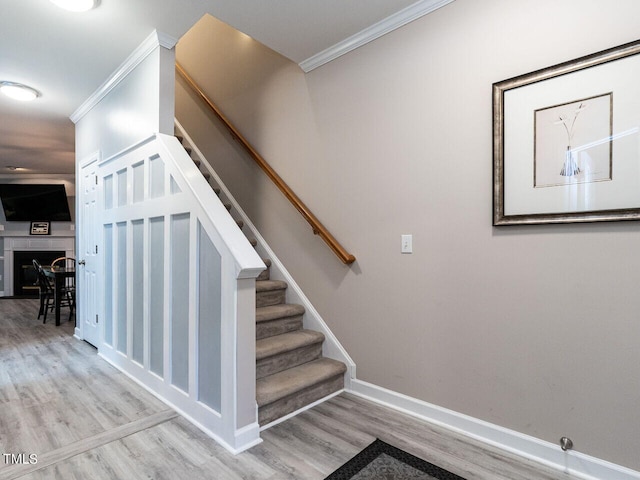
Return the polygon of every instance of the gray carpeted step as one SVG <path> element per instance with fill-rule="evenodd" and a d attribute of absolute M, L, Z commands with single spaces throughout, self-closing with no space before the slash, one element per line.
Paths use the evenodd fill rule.
<path fill-rule="evenodd" d="M 272 280 L 256 281 L 256 307 L 260 307 L 285 303 L 287 283 L 282 281 Z"/>
<path fill-rule="evenodd" d="M 322 333 L 310 330 L 299 330 L 261 339 L 256 342 L 256 378 L 262 378 L 320 358 L 322 354 L 322 344 L 325 338 Z"/>
<path fill-rule="evenodd" d="M 270 306 L 260 307 L 256 309 L 256 339 L 261 339 L 293 331 L 302 329 L 302 320 L 305 310 L 302 305 L 294 304 L 279 304 Z"/>
<path fill-rule="evenodd" d="M 321 358 L 308 363 L 262 378 L 257 381 L 256 390 L 257 401 L 259 408 L 259 424 L 264 425 L 272 421 L 307 405 L 328 395 L 344 388 L 343 376 L 347 368 L 343 363 L 327 358 Z"/>

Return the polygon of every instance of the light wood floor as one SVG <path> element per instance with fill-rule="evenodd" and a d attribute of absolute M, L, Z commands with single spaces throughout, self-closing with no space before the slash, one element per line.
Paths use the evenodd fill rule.
<path fill-rule="evenodd" d="M 376 437 L 471 480 L 535 480 L 570 479 L 566 475 L 484 446 L 479 443 L 377 405 L 350 394 L 342 394 L 296 417 L 263 432 L 263 443 L 237 456 L 231 454 L 143 389 L 98 357 L 93 347 L 72 337 L 73 323 L 64 323 L 59 327 L 36 320 L 37 301 L 0 298 L 0 480 L 15 479 L 141 479 L 304 480 L 322 479 L 373 441 Z M 4 458 L 8 454 L 37 454 L 37 464 L 8 464 Z"/>

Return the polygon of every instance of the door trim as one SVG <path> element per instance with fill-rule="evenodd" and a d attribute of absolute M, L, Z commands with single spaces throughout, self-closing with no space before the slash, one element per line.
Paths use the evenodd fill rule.
<path fill-rule="evenodd" d="M 86 231 L 86 227 L 82 213 L 82 195 L 84 185 L 83 183 L 84 179 L 83 174 L 84 169 L 89 167 L 94 163 L 96 167 L 96 178 L 98 178 L 98 172 L 99 164 L 102 159 L 102 154 L 99 149 L 78 162 L 78 167 L 76 171 L 76 197 L 75 201 L 76 231 L 75 239 L 76 245 L 76 259 L 80 262 L 79 254 L 82 254 L 82 236 Z M 81 313 L 85 310 L 84 300 L 82 295 L 76 295 L 76 324 L 74 332 L 74 336 L 79 339 L 84 340 L 84 319 Z M 84 276 L 76 273 L 77 290 L 82 291 L 84 284 Z M 99 212 L 101 207 L 100 190 L 100 183 L 96 187 L 96 199 L 97 209 Z M 96 270 L 98 272 L 96 280 L 97 282 L 96 288 L 100 292 L 102 278 L 99 265 Z M 96 309 L 97 313 L 102 317 L 102 307 L 99 301 Z M 97 224 L 95 224 L 96 232 L 96 241 L 99 241 L 97 229 Z M 100 344 L 102 339 L 101 329 L 100 332 L 100 337 L 97 343 Z M 97 349 L 100 345 L 95 345 Z"/>

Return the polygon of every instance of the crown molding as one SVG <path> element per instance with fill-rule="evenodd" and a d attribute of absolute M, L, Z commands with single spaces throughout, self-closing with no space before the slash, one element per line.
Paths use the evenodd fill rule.
<path fill-rule="evenodd" d="M 75 125 L 81 119 L 95 106 L 147 57 L 158 47 L 162 47 L 171 50 L 178 41 L 174 38 L 161 32 L 154 30 L 131 54 L 102 85 L 69 117 Z"/>
<path fill-rule="evenodd" d="M 300 68 L 307 73 L 376 39 L 413 21 L 438 9 L 454 1 L 455 0 L 421 0 L 413 4 L 369 27 L 299 63 Z"/>

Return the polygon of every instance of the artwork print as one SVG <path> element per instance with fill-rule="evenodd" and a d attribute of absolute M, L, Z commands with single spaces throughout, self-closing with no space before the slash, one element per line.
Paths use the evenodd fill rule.
<path fill-rule="evenodd" d="M 640 220 L 640 89 L 637 82 L 640 77 L 640 39 L 632 42 L 497 82 L 493 85 L 493 226 Z"/>
<path fill-rule="evenodd" d="M 612 141 L 613 127 L 613 93 L 609 92 L 598 96 L 570 101 L 559 105 L 548 106 L 534 110 L 534 167 L 533 178 L 534 188 L 556 187 L 574 184 L 610 181 L 613 177 L 613 145 Z"/>

